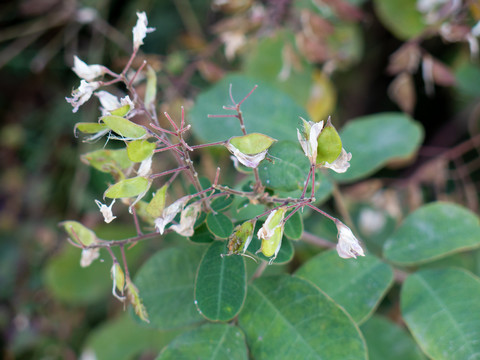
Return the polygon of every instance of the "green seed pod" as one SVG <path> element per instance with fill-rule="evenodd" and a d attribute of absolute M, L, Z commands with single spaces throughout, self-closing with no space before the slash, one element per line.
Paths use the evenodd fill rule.
<path fill-rule="evenodd" d="M 273 255 L 273 261 L 275 259 L 281 246 L 282 239 L 283 233 L 283 226 L 279 226 L 275 228 L 275 229 L 272 236 L 269 238 L 263 239 L 262 242 L 260 250 L 266 257 L 272 257 Z"/>
<path fill-rule="evenodd" d="M 328 119 L 327 124 L 319 135 L 318 140 L 317 153 L 316 164 L 319 165 L 326 163 L 326 162 L 331 163 L 337 159 L 341 153 L 342 149 L 342 142 L 340 137 L 338 133 L 331 123 L 330 119 Z"/>
<path fill-rule="evenodd" d="M 237 226 L 234 230 L 229 239 L 228 244 L 228 255 L 239 254 L 240 252 L 245 253 L 253 237 L 254 224 L 251 220 Z"/>

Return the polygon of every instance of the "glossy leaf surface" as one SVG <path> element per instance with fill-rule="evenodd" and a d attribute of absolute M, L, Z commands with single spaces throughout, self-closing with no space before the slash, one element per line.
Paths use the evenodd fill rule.
<path fill-rule="evenodd" d="M 479 323 L 480 315 L 480 282 L 479 278 L 463 270 L 452 268 L 433 270 L 423 270 L 409 276 L 404 283 L 401 293 L 401 309 L 403 317 L 409 329 L 425 353 L 430 357 L 437 360 L 461 360 L 478 358 L 480 351 L 480 327 Z"/>
<path fill-rule="evenodd" d="M 221 360 L 225 359 L 234 360 L 248 360 L 248 355 L 245 343 L 245 337 L 241 330 L 237 327 L 225 324 L 206 324 L 201 327 L 185 333 L 174 339 L 160 354 L 157 358 L 157 360 L 179 359 L 184 360 Z"/>
<path fill-rule="evenodd" d="M 196 279 L 195 288 L 195 303 L 200 313 L 209 320 L 214 321 L 228 321 L 238 314 L 244 302 L 246 294 L 246 270 L 243 256 L 224 256 L 227 252 L 226 242 L 220 241 L 214 241 L 210 246 L 201 261 L 199 267 Z"/>
<path fill-rule="evenodd" d="M 329 250 L 318 255 L 308 261 L 296 271 L 295 275 L 309 280 L 316 285 L 347 311 L 357 323 L 361 323 L 367 319 L 379 304 L 385 294 L 393 283 L 393 271 L 391 267 L 372 255 L 368 254 L 364 257 L 359 257 L 356 259 L 344 259 L 340 258 L 335 250 Z"/>
<path fill-rule="evenodd" d="M 198 312 L 194 304 L 194 284 L 199 262 L 204 251 L 204 247 L 198 246 L 189 246 L 180 248 L 171 248 L 157 252 L 140 268 L 134 282 L 138 288 L 148 313 L 151 325 L 160 329 L 169 329 L 196 323 L 204 319 Z"/>
<path fill-rule="evenodd" d="M 384 255 L 389 261 L 404 265 L 412 265 L 422 263 L 447 256 L 453 253 L 480 247 L 480 224 L 478 216 L 466 209 L 455 204 L 440 202 L 425 205 L 408 215 L 399 228 L 387 241 L 384 246 Z"/>
<path fill-rule="evenodd" d="M 309 282 L 300 278 L 285 275 L 281 276 L 258 278 L 248 289 L 248 294 L 244 309 L 239 316 L 239 326 L 244 330 L 252 357 L 257 360 L 268 359 L 325 359 L 334 360 L 367 359 L 366 348 L 362 335 L 352 319 L 336 304 L 316 287 Z"/>

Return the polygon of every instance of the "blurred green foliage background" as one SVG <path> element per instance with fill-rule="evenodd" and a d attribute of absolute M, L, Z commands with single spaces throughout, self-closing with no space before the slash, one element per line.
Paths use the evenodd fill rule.
<path fill-rule="evenodd" d="M 81 163 L 78 157 L 84 152 L 99 148 L 104 144 L 85 144 L 73 136 L 73 125 L 80 121 L 95 121 L 98 111 L 95 101 L 85 105 L 78 114 L 72 114 L 71 107 L 64 99 L 80 81 L 70 69 L 75 54 L 90 64 L 101 63 L 119 71 L 128 59 L 131 49 L 131 29 L 136 20 L 135 11 L 145 11 L 155 32 L 150 34 L 142 50 L 146 58 L 159 74 L 159 109 L 173 111 L 181 105 L 190 107 L 197 94 L 230 71 L 249 71 L 252 77 L 258 76 L 248 64 L 257 60 L 245 53 L 231 60 L 226 58 L 221 40 L 222 28 L 214 26 L 222 20 L 235 18 L 236 11 L 213 9 L 210 0 L 103 0 L 97 1 L 19 0 L 2 2 L 0 6 L 0 261 L 0 350 L 5 359 L 76 359 L 87 342 L 93 343 L 103 336 L 123 339 L 118 329 L 135 325 L 129 317 L 121 315 L 122 306 L 110 296 L 109 265 L 98 262 L 87 269 L 79 269 L 80 252 L 67 244 L 57 224 L 64 219 L 77 219 L 110 239 L 124 237 L 135 231 L 130 218 L 107 227 L 102 224 L 94 200 L 100 198 L 108 179 Z M 478 212 L 479 165 L 478 161 L 478 110 L 480 89 L 478 60 L 471 62 L 464 44 L 443 42 L 438 38 L 431 38 L 423 44 L 428 51 L 452 67 L 456 82 L 454 87 L 435 87 L 435 95 L 426 96 L 421 74 L 415 74 L 416 103 L 412 116 L 424 125 L 426 132 L 425 145 L 417 160 L 404 169 L 388 168 L 374 175 L 374 179 L 380 179 L 392 189 L 408 197 L 412 208 L 421 203 L 441 199 L 452 200 Z M 385 111 L 398 111 L 398 107 L 387 95 L 392 75 L 386 72 L 390 55 L 403 44 L 383 25 L 370 1 L 350 1 L 362 9 L 363 16 L 358 33 L 362 41 L 351 40 L 350 62 L 331 77 L 336 99 L 321 99 L 337 104 L 329 108 L 339 125 L 356 116 Z M 270 28 L 296 27 L 295 22 L 289 14 L 293 1 L 265 1 L 258 2 L 267 10 Z M 132 354 L 122 354 L 125 358 L 148 349 L 141 359 L 152 359 L 173 334 L 159 339 L 150 333 L 144 334 L 139 330 L 138 339 L 126 338 L 131 343 Z M 128 252 L 132 271 L 143 261 L 156 244 L 143 243 Z M 443 162 L 439 173 L 431 162 L 431 167 L 421 167 L 446 150 L 463 143 L 466 150 L 455 152 Z M 360 203 L 373 187 L 378 189 L 378 182 L 372 181 L 345 190 Z M 215 153 L 203 160 L 202 167 L 211 174 L 219 157 Z M 262 42 L 260 32 L 250 36 L 256 41 Z M 108 335 L 100 335 L 110 327 L 114 330 Z M 92 339 L 92 329 L 100 329 Z"/>

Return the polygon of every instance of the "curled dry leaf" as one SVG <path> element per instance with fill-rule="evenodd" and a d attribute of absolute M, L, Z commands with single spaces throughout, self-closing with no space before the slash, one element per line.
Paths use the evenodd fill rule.
<path fill-rule="evenodd" d="M 387 68 L 387 72 L 392 75 L 395 75 L 404 72 L 413 73 L 417 70 L 419 63 L 421 55 L 421 50 L 417 44 L 407 43 L 399 48 L 399 49 L 390 56 L 389 60 L 389 64 Z"/>
<path fill-rule="evenodd" d="M 401 109 L 403 111 L 410 114 L 412 113 L 415 106 L 416 100 L 416 96 L 413 79 L 411 75 L 405 72 L 399 74 L 389 86 L 388 91 L 389 96 Z"/>

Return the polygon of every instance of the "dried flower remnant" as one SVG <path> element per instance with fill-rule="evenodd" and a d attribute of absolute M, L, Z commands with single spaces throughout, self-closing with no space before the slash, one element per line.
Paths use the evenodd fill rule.
<path fill-rule="evenodd" d="M 115 219 L 117 217 L 113 215 L 112 211 L 112 207 L 115 202 L 115 198 L 110 205 L 111 206 L 107 206 L 107 205 L 102 203 L 98 200 L 95 200 L 95 202 L 99 208 L 104 218 L 105 223 L 109 223 Z"/>
<path fill-rule="evenodd" d="M 85 80 L 81 80 L 80 86 L 76 89 L 72 91 L 72 98 L 65 97 L 66 101 L 71 104 L 73 107 L 72 113 L 76 113 L 81 105 L 82 105 L 90 99 L 94 91 L 100 87 L 100 82 L 90 82 L 90 83 Z"/>
<path fill-rule="evenodd" d="M 133 35 L 134 51 L 138 51 L 139 47 L 144 44 L 143 41 L 146 36 L 146 34 L 155 31 L 155 28 L 151 27 L 147 27 L 148 24 L 148 20 L 145 12 L 137 12 L 137 18 L 138 16 L 137 22 L 132 31 Z"/>
<path fill-rule="evenodd" d="M 201 204 L 199 201 L 188 206 L 183 210 L 181 214 L 180 223 L 171 226 L 170 228 L 180 235 L 187 237 L 193 236 L 194 232 L 194 226 L 199 213 L 201 209 Z"/>
<path fill-rule="evenodd" d="M 81 267 L 86 267 L 90 266 L 93 261 L 97 259 L 100 255 L 99 250 L 99 248 L 91 248 L 89 249 L 82 249 L 80 263 Z"/>
<path fill-rule="evenodd" d="M 338 243 L 336 247 L 339 256 L 343 258 L 355 258 L 358 256 L 365 256 L 364 251 L 359 242 L 354 235 L 349 227 L 348 227 L 340 221 L 336 219 L 335 223 L 337 227 L 338 233 Z"/>
<path fill-rule="evenodd" d="M 72 69 L 78 77 L 84 80 L 88 81 L 92 81 L 101 76 L 104 75 L 107 70 L 104 66 L 96 64 L 92 65 L 88 65 L 76 56 L 74 56 L 74 65 Z"/>
<path fill-rule="evenodd" d="M 189 199 L 189 196 L 186 196 L 179 199 L 163 210 L 162 216 L 156 219 L 155 220 L 155 226 L 160 234 L 163 234 L 166 226 L 171 222 L 180 211 L 182 211 Z"/>

